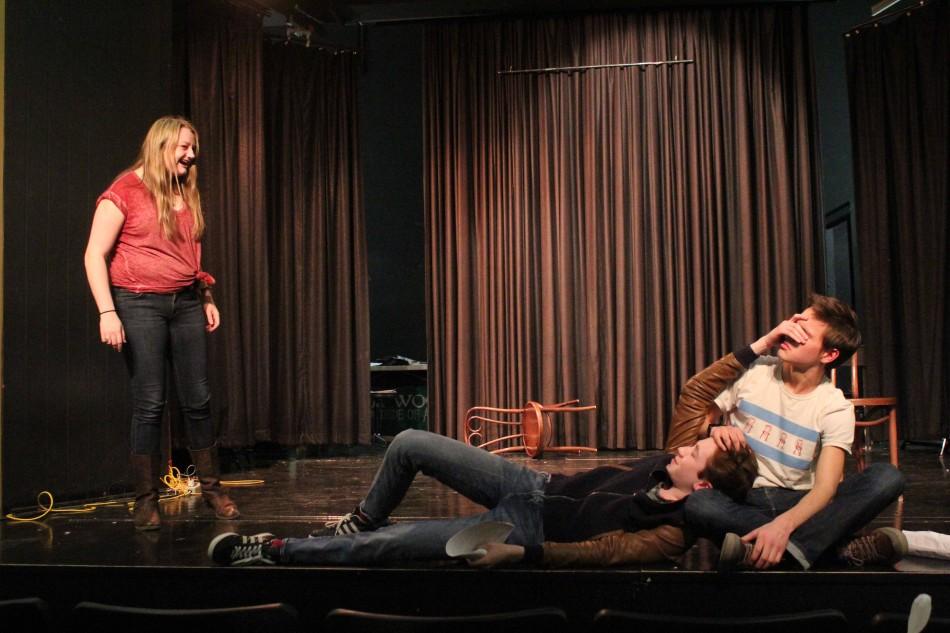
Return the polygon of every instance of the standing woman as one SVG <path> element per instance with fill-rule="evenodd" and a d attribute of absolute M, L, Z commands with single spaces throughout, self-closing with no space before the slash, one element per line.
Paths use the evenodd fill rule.
<path fill-rule="evenodd" d="M 166 359 L 170 360 L 182 411 L 186 419 L 188 446 L 199 476 L 203 497 L 219 519 L 236 519 L 240 514 L 235 504 L 223 490 L 218 475 L 217 451 L 210 409 L 210 393 L 207 379 L 206 334 L 217 330 L 221 319 L 210 290 L 215 280 L 201 269 L 201 239 L 205 226 L 197 184 L 196 159 L 199 141 L 194 126 L 183 118 L 167 116 L 154 121 L 143 142 L 138 159 L 130 169 L 122 173 L 98 199 L 85 256 L 87 278 L 98 309 L 101 341 L 124 354 L 130 377 L 133 406 L 131 425 L 131 458 L 136 482 L 133 515 L 136 530 L 151 530 L 160 528 L 157 484 L 161 473 L 160 434 L 166 391 Z"/>

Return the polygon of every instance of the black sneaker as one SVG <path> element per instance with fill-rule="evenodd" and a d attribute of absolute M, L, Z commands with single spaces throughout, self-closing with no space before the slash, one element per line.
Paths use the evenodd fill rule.
<path fill-rule="evenodd" d="M 722 543 L 720 556 L 717 568 L 720 571 L 731 571 L 737 569 L 752 569 L 753 565 L 751 561 L 753 546 L 747 543 L 743 543 L 739 535 L 732 533 L 727 533 Z"/>
<path fill-rule="evenodd" d="M 837 553 L 840 560 L 853 567 L 861 567 L 874 564 L 885 565 L 894 564 L 907 554 L 908 546 L 906 537 L 901 530 L 890 527 L 876 529 L 867 535 L 855 538 L 839 549 Z"/>
<path fill-rule="evenodd" d="M 273 565 L 277 562 L 269 556 L 269 544 L 276 537 L 270 533 L 260 533 L 250 536 L 242 536 L 236 533 L 228 532 L 217 536 L 211 540 L 208 549 L 209 558 L 218 564 L 236 566 L 267 564 Z"/>
<path fill-rule="evenodd" d="M 367 515 L 357 507 L 353 512 L 345 514 L 339 519 L 333 520 L 326 522 L 323 528 L 318 528 L 310 532 L 310 537 L 331 536 L 345 535 L 374 530 L 384 525 L 389 525 L 388 521 L 381 524 L 373 524 Z"/>

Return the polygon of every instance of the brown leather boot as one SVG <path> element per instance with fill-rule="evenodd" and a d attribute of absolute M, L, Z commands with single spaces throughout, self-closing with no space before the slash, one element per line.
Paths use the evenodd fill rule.
<path fill-rule="evenodd" d="M 135 480 L 135 501 L 132 512 L 135 529 L 143 531 L 160 529 L 161 524 L 159 505 L 158 484 L 161 465 L 161 455 L 142 455 L 132 454 L 131 459 Z"/>
<path fill-rule="evenodd" d="M 218 453 L 216 445 L 209 448 L 197 450 L 189 449 L 196 468 L 202 492 L 202 496 L 207 505 L 213 509 L 217 518 L 231 520 L 239 517 L 240 513 L 235 503 L 224 490 L 219 478 Z"/>

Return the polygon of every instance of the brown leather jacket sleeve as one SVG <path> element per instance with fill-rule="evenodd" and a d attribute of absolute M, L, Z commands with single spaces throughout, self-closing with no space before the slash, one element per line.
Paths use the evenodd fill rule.
<path fill-rule="evenodd" d="M 618 530 L 605 533 L 587 541 L 572 543 L 544 542 L 543 547 L 542 565 L 546 567 L 607 567 L 666 561 L 675 561 L 691 544 L 681 528 L 670 526 L 660 526 L 654 529 L 629 532 Z"/>
<path fill-rule="evenodd" d="M 706 418 L 710 405 L 714 404 L 716 396 L 745 372 L 745 368 L 736 358 L 734 354 L 730 353 L 715 362 L 691 378 L 683 388 L 676 404 L 668 437 L 666 450 L 671 451 L 682 446 L 689 446 L 707 436 Z"/>
<path fill-rule="evenodd" d="M 544 542 L 542 565 L 549 567 L 569 567 L 573 566 L 596 567 L 616 566 L 665 561 L 674 561 L 690 547 L 694 539 L 681 528 L 669 525 L 633 532 L 618 530 L 606 533 L 587 541 L 572 543 Z M 683 388 L 675 407 L 666 450 L 671 451 L 681 446 L 688 446 L 706 437 L 707 431 L 705 420 L 709 407 L 720 392 L 744 373 L 745 368 L 731 352 L 691 378 Z"/>

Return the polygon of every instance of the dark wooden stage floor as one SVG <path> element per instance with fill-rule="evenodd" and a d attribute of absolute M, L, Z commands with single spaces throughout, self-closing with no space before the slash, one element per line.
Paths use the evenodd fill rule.
<path fill-rule="evenodd" d="M 229 475 L 225 479 L 263 478 L 265 485 L 233 491 L 244 515 L 236 522 L 217 521 L 196 496 L 163 503 L 163 529 L 152 533 L 136 533 L 124 507 L 103 507 L 90 514 L 58 515 L 38 523 L 0 525 L 0 598 L 38 596 L 46 598 L 60 616 L 80 600 L 155 607 L 209 607 L 282 601 L 295 605 L 305 622 L 319 622 L 330 608 L 342 607 L 403 613 L 456 614 L 546 606 L 564 607 L 577 631 L 583 629 L 596 611 L 604 607 L 693 615 L 756 615 L 819 608 L 838 608 L 847 614 L 854 630 L 862 630 L 877 610 L 906 611 L 918 592 L 932 594 L 935 616 L 950 617 L 950 561 L 904 561 L 895 569 L 851 570 L 826 564 L 810 572 L 781 571 L 720 574 L 710 570 L 716 553 L 709 543 L 699 543 L 680 564 L 605 570 L 549 570 L 514 568 L 478 571 L 459 564 L 417 565 L 394 568 L 262 567 L 220 568 L 207 561 L 206 550 L 210 538 L 224 531 L 272 532 L 282 536 L 305 536 L 313 527 L 352 509 L 370 483 L 382 452 L 368 452 L 362 456 L 278 461 Z M 905 529 L 950 532 L 950 471 L 939 462 L 933 447 L 904 449 L 900 454 L 907 485 L 902 505 L 896 503 L 875 520 L 874 525 L 900 525 Z M 421 475 L 394 517 L 399 520 L 451 517 L 480 511 L 479 507 Z M 569 472 L 626 459 L 638 454 L 605 452 L 589 457 L 558 456 L 538 461 L 512 457 L 551 472 Z M 886 460 L 885 449 L 871 457 Z"/>

